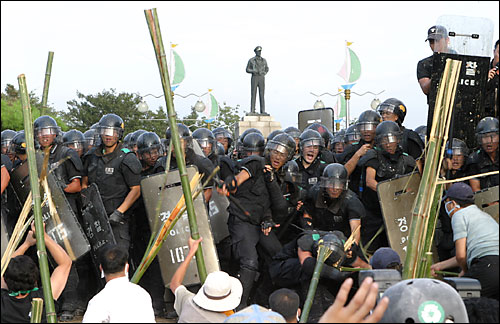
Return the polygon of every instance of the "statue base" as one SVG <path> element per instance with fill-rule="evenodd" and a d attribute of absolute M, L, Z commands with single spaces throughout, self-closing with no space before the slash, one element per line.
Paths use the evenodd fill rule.
<path fill-rule="evenodd" d="M 249 113 L 244 116 L 242 120 L 236 123 L 235 128 L 235 134 L 237 138 L 241 134 L 246 130 L 250 128 L 255 128 L 260 130 L 265 138 L 272 132 L 276 130 L 280 130 L 282 128 L 280 122 L 275 121 L 273 117 L 267 114 Z"/>

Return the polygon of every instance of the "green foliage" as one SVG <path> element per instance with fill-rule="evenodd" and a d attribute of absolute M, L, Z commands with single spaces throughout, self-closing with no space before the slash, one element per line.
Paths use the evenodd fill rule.
<path fill-rule="evenodd" d="M 18 91 L 12 84 L 7 84 L 4 92 L 1 93 L 1 130 L 10 129 L 17 131 L 24 129 L 22 106 Z M 40 100 L 32 91 L 29 95 L 33 121 L 41 115 L 40 111 L 41 105 Z M 60 116 L 60 112 L 57 111 L 50 107 L 46 107 L 44 110 L 44 114 L 54 118 L 63 131 L 69 130 L 69 128 L 63 121 Z"/>

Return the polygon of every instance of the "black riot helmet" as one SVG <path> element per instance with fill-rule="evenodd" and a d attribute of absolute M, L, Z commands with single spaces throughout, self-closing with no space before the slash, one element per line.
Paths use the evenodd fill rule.
<path fill-rule="evenodd" d="M 400 143 L 402 135 L 402 133 L 397 123 L 392 121 L 384 121 L 378 125 L 376 129 L 376 145 L 381 148 L 390 143 Z"/>
<path fill-rule="evenodd" d="M 216 147 L 215 143 L 216 143 L 215 137 L 212 131 L 207 128 L 198 128 L 193 132 L 192 136 L 198 143 L 202 149 L 206 157 L 208 157 L 216 152 Z"/>
<path fill-rule="evenodd" d="M 153 132 L 149 132 L 145 131 L 139 135 L 136 142 L 138 155 L 141 156 L 145 153 L 150 153 L 156 150 L 159 156 L 163 156 L 163 146 L 161 140 L 157 134 Z"/>
<path fill-rule="evenodd" d="M 284 181 L 286 182 L 293 183 L 299 185 L 303 184 L 302 183 L 302 174 L 296 161 L 294 160 L 289 160 L 283 167 L 284 173 L 285 171 Z"/>
<path fill-rule="evenodd" d="M 423 143 L 426 143 L 427 127 L 426 125 L 422 125 L 418 127 L 413 130 L 419 135 Z"/>
<path fill-rule="evenodd" d="M 345 137 L 344 139 L 347 144 L 357 142 L 361 139 L 361 133 L 359 132 L 358 125 L 352 125 L 348 127 L 345 132 Z"/>
<path fill-rule="evenodd" d="M 321 149 L 324 148 L 324 141 L 321 135 L 318 131 L 312 129 L 308 129 L 303 131 L 300 137 L 300 149 L 302 152 L 304 147 L 315 145 L 313 146 L 319 146 L 321 151 Z"/>
<path fill-rule="evenodd" d="M 72 129 L 65 133 L 62 138 L 63 142 L 63 145 L 73 149 L 74 150 L 79 153 L 80 157 L 83 152 L 84 152 L 85 148 L 85 137 L 83 133 L 78 130 L 74 129 Z"/>
<path fill-rule="evenodd" d="M 131 148 L 129 147 L 130 141 L 130 139 L 133 133 L 129 133 L 126 135 L 125 136 L 123 140 L 123 147 L 126 148 Z"/>
<path fill-rule="evenodd" d="M 262 155 L 265 145 L 265 140 L 263 136 L 261 134 L 257 133 L 250 133 L 244 137 L 242 144 L 242 150 L 244 155 L 250 155 L 251 152 L 259 152 L 259 155 Z"/>
<path fill-rule="evenodd" d="M 377 126 L 381 121 L 381 117 L 380 114 L 372 110 L 367 110 L 362 113 L 361 114 L 358 119 L 356 125 L 357 125 L 360 132 L 365 131 L 375 130 Z"/>
<path fill-rule="evenodd" d="M 328 248 L 331 252 L 330 256 L 325 260 L 325 264 L 332 266 L 338 262 L 340 262 L 345 258 L 344 243 L 346 239 L 344 234 L 339 231 L 332 231 L 330 232 L 320 232 L 321 238 L 318 240 L 314 241 L 313 247 L 314 251 L 318 251 L 319 246 L 322 245 Z"/>
<path fill-rule="evenodd" d="M 233 137 L 231 133 L 229 131 L 222 127 L 215 128 L 212 132 L 215 137 L 216 140 L 219 141 L 225 138 L 228 142 L 228 149 L 232 146 L 233 142 Z"/>
<path fill-rule="evenodd" d="M 476 138 L 479 145 L 483 145 L 483 138 L 490 137 L 492 138 L 492 141 L 494 141 L 498 142 L 499 125 L 499 121 L 497 118 L 491 117 L 486 117 L 482 119 L 481 119 L 477 125 L 476 128 Z M 496 137 L 495 135 L 496 132 Z"/>
<path fill-rule="evenodd" d="M 20 130 L 22 131 L 17 132 L 15 136 L 12 138 L 11 145 L 11 151 L 17 154 L 26 154 L 27 142 L 26 144 L 25 134 L 24 130 Z"/>
<path fill-rule="evenodd" d="M 465 142 L 459 139 L 455 138 L 454 137 L 451 144 L 451 148 L 450 149 L 449 142 L 450 141 L 447 142 L 446 147 L 446 157 L 450 158 L 454 155 L 461 155 L 466 157 L 469 153 L 469 150 Z"/>
<path fill-rule="evenodd" d="M 329 188 L 347 190 L 348 174 L 347 169 L 341 164 L 337 163 L 331 163 L 326 166 L 320 179 L 320 188 Z"/>
<path fill-rule="evenodd" d="M 298 128 L 291 126 L 284 129 L 284 132 L 293 137 L 294 139 L 299 138 L 300 138 L 301 132 Z"/>
<path fill-rule="evenodd" d="M 18 132 L 8 129 L 7 129 L 1 132 L 1 148 L 2 154 L 7 154 L 9 151 L 11 147 L 11 142 L 17 133 Z"/>
<path fill-rule="evenodd" d="M 218 156 L 222 156 L 226 154 L 223 144 L 221 144 L 221 143 L 217 141 L 216 144 L 216 153 Z"/>
<path fill-rule="evenodd" d="M 130 137 L 129 141 L 128 146 L 130 149 L 135 151 L 138 148 L 136 148 L 138 137 L 147 131 L 143 129 L 139 129 L 139 130 L 134 131 Z"/>
<path fill-rule="evenodd" d="M 243 143 L 243 140 L 246 136 L 247 135 L 251 133 L 257 133 L 261 135 L 262 135 L 262 132 L 259 130 L 255 128 L 249 128 L 242 133 L 239 138 L 240 142 Z"/>
<path fill-rule="evenodd" d="M 100 140 L 100 138 L 95 129 L 88 129 L 84 134 L 85 140 L 86 150 L 88 150 L 94 146 L 97 146 L 96 142 L 99 137 Z"/>
<path fill-rule="evenodd" d="M 98 134 L 102 140 L 102 136 L 113 136 L 115 131 L 118 136 L 118 141 L 122 138 L 124 130 L 124 123 L 122 118 L 116 114 L 110 113 L 102 116 L 96 128 L 97 135 Z"/>
<path fill-rule="evenodd" d="M 442 323 L 447 322 L 468 323 L 469 321 L 466 308 L 462 299 L 458 292 L 450 285 L 440 280 L 424 278 L 402 280 L 388 288 L 383 295 L 389 297 L 389 305 L 380 322 L 385 323 Z"/>
<path fill-rule="evenodd" d="M 304 130 L 313 129 L 311 130 L 315 130 L 320 134 L 323 139 L 324 146 L 325 148 L 330 141 L 330 133 L 327 127 L 324 125 L 320 123 L 314 123 L 310 125 Z"/>
<path fill-rule="evenodd" d="M 345 136 L 346 132 L 345 129 L 342 129 L 334 134 L 331 140 L 331 144 L 334 145 L 336 144 L 334 143 L 344 143 L 345 141 Z"/>
<path fill-rule="evenodd" d="M 377 108 L 377 112 L 382 116 L 387 113 L 391 113 L 396 115 L 397 117 L 397 122 L 399 126 L 401 126 L 403 122 L 407 112 L 407 109 L 403 102 L 398 99 L 394 98 L 390 98 L 383 101 L 385 102 L 380 103 L 378 107 Z"/>
<path fill-rule="evenodd" d="M 279 134 L 283 134 L 285 132 L 282 130 L 275 130 L 271 132 L 268 136 L 266 140 L 266 144 L 267 143 L 271 140 L 276 136 Z"/>
<path fill-rule="evenodd" d="M 186 143 L 186 147 L 192 149 L 192 138 L 191 133 L 188 127 L 185 125 L 181 123 L 177 123 L 178 133 L 180 138 Z M 171 134 L 171 129 L 169 126 L 166 131 L 166 140 L 165 142 L 166 146 L 170 146 Z"/>
<path fill-rule="evenodd" d="M 57 123 L 55 119 L 49 116 L 45 115 L 44 115 L 37 118 L 34 123 L 34 135 L 36 139 L 40 136 L 47 135 L 56 135 L 56 139 L 60 134 L 61 130 Z"/>
<path fill-rule="evenodd" d="M 295 140 L 289 135 L 283 132 L 278 134 L 273 138 L 267 142 L 265 149 L 265 156 L 269 157 L 273 152 L 281 156 L 286 162 L 293 158 L 295 151 Z"/>

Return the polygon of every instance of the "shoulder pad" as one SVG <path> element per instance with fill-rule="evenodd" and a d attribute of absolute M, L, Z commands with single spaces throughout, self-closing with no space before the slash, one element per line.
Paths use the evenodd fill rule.
<path fill-rule="evenodd" d="M 374 149 L 369 149 L 364 156 L 360 158 L 359 162 L 358 160 L 358 165 L 362 167 L 367 162 L 372 159 L 377 158 L 377 151 Z"/>
<path fill-rule="evenodd" d="M 124 153 L 128 153 L 132 151 L 131 150 L 127 148 L 123 148 L 121 149 Z"/>
<path fill-rule="evenodd" d="M 133 173 L 140 174 L 142 170 L 142 166 L 141 163 L 135 154 L 129 150 L 129 152 L 125 154 L 122 163 L 129 167 Z"/>

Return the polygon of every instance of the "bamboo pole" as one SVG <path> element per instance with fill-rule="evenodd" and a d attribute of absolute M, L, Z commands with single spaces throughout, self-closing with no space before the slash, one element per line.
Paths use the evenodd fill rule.
<path fill-rule="evenodd" d="M 38 259 L 45 303 L 47 320 L 50 323 L 56 323 L 57 319 L 52 292 L 45 241 L 45 236 L 41 233 L 45 233 L 43 223 L 41 207 L 41 200 L 37 167 L 35 154 L 34 143 L 33 122 L 32 120 L 31 109 L 26 82 L 24 74 L 20 74 L 18 79 L 21 101 L 23 109 L 24 125 L 27 148 L 27 153 L 30 172 L 29 173 L 31 188 L 34 203 L 33 210 L 34 208 L 35 229 L 38 234 L 36 242 Z"/>
<path fill-rule="evenodd" d="M 166 103 L 171 132 L 171 142 L 173 143 L 183 191 L 185 196 L 191 236 L 195 240 L 199 238 L 199 233 L 197 225 L 196 218 L 187 171 L 183 157 L 183 149 L 180 144 L 176 120 L 176 114 L 173 103 L 173 95 L 171 89 L 169 76 L 164 48 L 156 8 L 145 10 L 145 14 L 149 29 L 155 52 L 162 83 L 163 90 Z M 196 253 L 196 261 L 199 275 L 202 283 L 205 281 L 207 275 L 201 243 Z"/>
<path fill-rule="evenodd" d="M 300 319 L 299 323 L 307 323 L 307 322 L 312 305 L 319 280 L 321 272 L 324 262 L 328 256 L 327 255 L 328 248 L 325 245 L 321 244 L 319 246 L 319 250 L 316 264 L 315 266 L 313 275 L 311 279 L 306 299 L 304 303 L 304 307 Z"/>
<path fill-rule="evenodd" d="M 435 224 L 437 216 L 438 205 L 442 192 L 442 187 L 436 185 L 438 180 L 439 172 L 442 163 L 446 141 L 450 124 L 458 79 L 461 65 L 461 61 L 456 61 L 448 59 L 441 79 L 436 100 L 434 116 L 426 153 L 427 158 L 418 192 L 413 207 L 413 215 L 410 227 L 409 243 L 403 271 L 403 278 L 406 279 L 426 276 L 426 271 L 423 266 L 426 262 L 421 262 L 424 257 L 424 254 L 430 250 L 435 229 Z"/>
<path fill-rule="evenodd" d="M 30 323 L 40 323 L 42 318 L 43 306 L 43 299 L 41 298 L 33 298 L 32 301 L 31 316 Z"/>
<path fill-rule="evenodd" d="M 50 81 L 52 66 L 52 64 L 54 53 L 55 52 L 49 51 L 47 64 L 44 83 L 43 94 L 42 98 L 40 115 L 44 115 L 45 109 L 47 105 L 48 92 Z"/>

